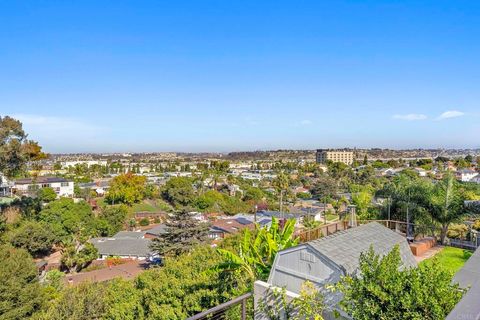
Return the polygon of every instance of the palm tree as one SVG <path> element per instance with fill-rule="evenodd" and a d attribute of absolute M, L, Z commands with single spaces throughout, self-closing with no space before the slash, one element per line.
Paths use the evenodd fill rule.
<path fill-rule="evenodd" d="M 272 182 L 272 184 L 280 195 L 279 199 L 280 211 L 281 213 L 283 210 L 283 198 L 284 192 L 288 189 L 290 184 L 288 175 L 282 172 L 278 172 L 277 176 Z"/>
<path fill-rule="evenodd" d="M 445 176 L 443 180 L 435 185 L 429 198 L 426 207 L 432 218 L 435 221 L 441 225 L 440 239 L 442 244 L 444 244 L 449 225 L 460 220 L 466 213 L 466 209 L 464 205 L 464 197 L 460 191 L 458 186 L 458 182 L 454 179 L 453 175 L 449 173 Z"/>

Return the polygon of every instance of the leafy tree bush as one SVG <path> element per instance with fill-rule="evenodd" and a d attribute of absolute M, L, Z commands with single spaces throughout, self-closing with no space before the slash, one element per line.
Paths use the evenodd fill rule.
<path fill-rule="evenodd" d="M 173 319 L 184 319 L 197 313 L 227 301 L 246 292 L 248 288 L 238 278 L 232 277 L 225 278 L 213 268 L 222 261 L 222 257 L 213 249 L 208 246 L 197 247 L 188 254 L 184 254 L 174 258 L 167 258 L 163 267 L 147 271 L 138 276 L 135 282 L 136 288 L 139 290 L 146 319 L 168 320 Z"/>
<path fill-rule="evenodd" d="M 47 203 L 53 201 L 57 198 L 57 195 L 53 188 L 49 187 L 38 189 L 37 196 L 42 202 L 46 202 Z"/>
<path fill-rule="evenodd" d="M 461 239 L 465 240 L 466 237 L 469 231 L 469 229 L 467 225 L 463 224 L 452 224 L 449 228 L 447 232 L 447 236 L 451 239 Z"/>
<path fill-rule="evenodd" d="M 32 221 L 26 221 L 17 228 L 8 233 L 7 237 L 10 243 L 15 247 L 24 249 L 34 256 L 39 256 L 48 254 L 52 248 L 57 239 L 49 226 L 44 223 Z"/>
<path fill-rule="evenodd" d="M 128 208 L 124 205 L 116 205 L 114 206 L 108 206 L 102 209 L 99 215 L 99 220 L 106 222 L 107 226 L 107 234 L 100 234 L 103 236 L 110 236 L 114 234 L 123 229 L 128 213 Z"/>
<path fill-rule="evenodd" d="M 308 192 L 298 192 L 296 195 L 297 198 L 300 199 L 309 199 L 313 196 Z"/>
<path fill-rule="evenodd" d="M 18 320 L 25 319 L 29 317 L 41 308 L 44 302 L 44 297 L 37 276 L 37 269 L 31 257 L 26 250 L 14 248 L 10 246 L 4 245 L 0 247 L 0 259 L 1 263 L 0 268 L 0 318 L 7 320 Z"/>
<path fill-rule="evenodd" d="M 285 288 L 269 288 L 264 295 L 263 299 L 259 300 L 257 310 L 258 313 L 270 320 L 324 320 L 322 314 L 325 309 L 324 298 L 320 291 L 315 287 L 313 283 L 307 281 L 302 284 L 299 294 L 299 296 L 292 299 L 288 299 Z"/>
<path fill-rule="evenodd" d="M 249 208 L 247 204 L 240 199 L 234 196 L 230 196 L 226 194 L 220 192 L 216 190 L 208 190 L 201 195 L 196 199 L 194 203 L 195 207 L 201 211 L 212 212 L 223 212 L 229 214 L 235 214 L 241 212 L 246 212 Z"/>
<path fill-rule="evenodd" d="M 54 290 L 59 291 L 64 288 L 63 283 L 63 281 L 65 274 L 57 269 L 53 269 L 53 270 L 47 272 L 45 278 L 45 284 L 48 286 L 52 287 Z"/>
<path fill-rule="evenodd" d="M 336 286 L 344 295 L 341 307 L 355 319 L 363 320 L 378 319 L 429 319 L 433 320 L 445 318 L 462 297 L 462 293 L 457 284 L 451 285 L 452 275 L 437 263 L 422 264 L 417 268 L 401 269 L 401 260 L 398 245 L 390 253 L 383 257 L 376 255 L 372 247 L 360 256 L 359 271 L 357 275 L 344 277 Z"/>
<path fill-rule="evenodd" d="M 161 194 L 164 200 L 165 200 L 175 207 L 179 208 L 179 207 L 191 205 L 195 198 L 195 193 L 193 188 L 191 179 L 184 177 L 173 177 L 168 180 L 164 187 L 162 189 Z"/>
<path fill-rule="evenodd" d="M 105 307 L 105 312 L 102 319 L 107 320 L 140 320 L 145 319 L 145 313 L 142 304 L 142 298 L 133 281 L 118 279 L 110 281 L 105 291 L 104 297 Z"/>
<path fill-rule="evenodd" d="M 240 243 L 240 247 L 235 250 L 218 249 L 218 251 L 223 257 L 225 261 L 220 264 L 217 268 L 226 272 L 234 272 L 238 275 L 245 275 L 251 280 L 265 280 L 268 276 L 275 257 L 278 251 L 297 245 L 299 240 L 293 237 L 295 222 L 294 220 L 288 220 L 282 228 L 277 219 L 273 218 L 271 226 L 262 228 L 253 234 L 247 229 L 244 230 L 244 236 Z"/>
<path fill-rule="evenodd" d="M 257 187 L 250 187 L 246 188 L 244 198 L 245 201 L 253 201 L 257 202 L 261 201 L 265 198 L 265 194 L 262 189 L 261 189 Z"/>
<path fill-rule="evenodd" d="M 73 320 L 78 320 L 101 319 L 104 314 L 107 307 L 105 301 L 104 295 L 105 285 L 101 283 L 93 283 L 85 282 L 73 287 L 68 287 L 61 291 L 59 297 L 51 302 L 47 309 L 38 314 L 36 318 L 40 320 L 62 320 L 66 319 Z"/>
<path fill-rule="evenodd" d="M 70 242 L 65 244 L 62 250 L 62 255 L 61 262 L 63 267 L 67 268 L 70 273 L 77 272 L 87 266 L 91 261 L 95 260 L 98 256 L 98 252 L 96 248 L 90 243 L 79 240 L 74 240 Z"/>
<path fill-rule="evenodd" d="M 106 200 L 111 203 L 123 203 L 131 205 L 144 199 L 146 194 L 146 177 L 142 176 L 135 175 L 131 173 L 127 173 L 115 177 L 112 181 L 110 187 L 106 196 Z"/>
<path fill-rule="evenodd" d="M 42 152 L 40 147 L 37 142 L 27 139 L 27 135 L 23 130 L 21 122 L 8 116 L 0 117 L 0 148 L 2 151 L 0 154 L 0 170 L 6 177 L 14 177 L 24 172 L 27 162 L 43 159 L 47 156 Z"/>
<path fill-rule="evenodd" d="M 139 221 L 139 225 L 142 226 L 147 226 L 151 223 L 150 222 L 148 218 L 143 218 Z"/>
<path fill-rule="evenodd" d="M 74 203 L 73 199 L 66 198 L 62 198 L 48 204 L 40 213 L 38 219 L 43 222 L 47 223 L 52 229 L 54 234 L 61 240 L 68 238 L 72 235 L 80 232 L 88 235 L 92 235 L 96 234 L 96 220 L 89 205 L 83 201 L 76 203 Z"/>

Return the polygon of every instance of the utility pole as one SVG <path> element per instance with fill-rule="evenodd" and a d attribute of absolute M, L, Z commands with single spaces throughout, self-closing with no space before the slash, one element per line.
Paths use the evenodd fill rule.
<path fill-rule="evenodd" d="M 391 208 L 391 202 L 390 204 L 391 199 L 389 196 L 387 200 L 388 202 L 388 219 L 390 222 L 391 218 L 391 210 L 390 212 Z"/>
<path fill-rule="evenodd" d="M 280 190 L 280 214 L 282 218 L 283 219 L 284 219 L 283 210 L 283 190 L 284 189 Z"/>
<path fill-rule="evenodd" d="M 409 224 L 410 226 L 409 219 L 409 212 L 410 196 L 410 189 L 409 187 L 408 194 L 407 208 L 406 213 L 407 225 L 407 229 L 406 233 L 407 241 L 409 240 Z"/>

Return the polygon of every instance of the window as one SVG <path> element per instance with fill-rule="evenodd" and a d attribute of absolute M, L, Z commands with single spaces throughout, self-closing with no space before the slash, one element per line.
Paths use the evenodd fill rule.
<path fill-rule="evenodd" d="M 30 191 L 34 191 L 39 189 L 39 185 L 28 185 L 27 189 Z"/>
<path fill-rule="evenodd" d="M 69 182 L 61 182 L 61 187 L 68 187 L 69 186 Z"/>
<path fill-rule="evenodd" d="M 47 183 L 46 184 L 42 184 L 42 188 L 50 187 L 51 185 Z"/>

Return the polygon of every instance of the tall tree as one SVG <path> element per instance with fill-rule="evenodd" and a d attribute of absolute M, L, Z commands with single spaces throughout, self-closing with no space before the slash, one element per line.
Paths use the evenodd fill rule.
<path fill-rule="evenodd" d="M 467 213 L 467 208 L 464 206 L 465 196 L 459 187 L 459 183 L 456 181 L 451 173 L 447 173 L 442 181 L 434 185 L 434 187 L 426 205 L 428 211 L 433 219 L 441 225 L 441 229 L 440 238 L 442 243 L 445 243 L 445 239 L 447 234 L 448 228 L 451 223 L 458 221 Z"/>
<path fill-rule="evenodd" d="M 6 176 L 10 178 L 20 175 L 25 169 L 26 162 L 42 159 L 46 157 L 37 142 L 28 139 L 28 135 L 24 131 L 20 121 L 8 116 L 0 117 L 0 171 Z"/>
<path fill-rule="evenodd" d="M 159 237 L 153 240 L 151 244 L 152 249 L 162 256 L 177 256 L 183 253 L 191 251 L 195 246 L 208 241 L 209 224 L 195 220 L 189 212 L 185 210 L 174 214 L 166 221 L 166 232 Z"/>

